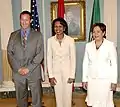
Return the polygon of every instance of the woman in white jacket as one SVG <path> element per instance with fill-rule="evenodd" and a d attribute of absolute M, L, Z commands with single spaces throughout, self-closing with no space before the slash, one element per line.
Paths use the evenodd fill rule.
<path fill-rule="evenodd" d="M 105 35 L 106 33 L 106 26 L 102 23 L 97 23 L 95 24 L 94 24 L 91 30 L 92 31 L 93 41 L 90 42 L 86 44 L 85 52 L 84 56 L 83 65 L 83 88 L 86 89 L 87 89 L 87 95 L 86 100 L 88 107 L 114 107 L 113 100 L 113 91 L 117 90 L 116 89 L 117 77 L 117 56 L 116 49 L 113 42 L 111 42 L 107 40 Z"/>
<path fill-rule="evenodd" d="M 58 18 L 54 20 L 53 21 L 52 26 L 52 30 L 53 36 L 48 39 L 48 43 L 47 58 L 48 70 L 50 82 L 53 87 L 54 85 L 55 90 L 56 102 L 57 107 L 71 107 L 72 89 L 72 84 L 74 80 L 75 76 L 76 57 L 75 48 L 74 39 L 69 36 L 67 36 L 68 32 L 68 27 L 66 21 L 62 18 Z"/>

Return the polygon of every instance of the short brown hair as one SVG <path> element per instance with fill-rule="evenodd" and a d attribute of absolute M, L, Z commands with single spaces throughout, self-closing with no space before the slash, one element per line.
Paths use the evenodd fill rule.
<path fill-rule="evenodd" d="M 20 14 L 20 19 L 23 14 L 28 14 L 30 17 L 31 20 L 31 13 L 28 11 L 22 11 Z"/>
<path fill-rule="evenodd" d="M 91 28 L 91 32 L 93 32 L 93 30 L 97 25 L 101 30 L 103 32 L 105 32 L 104 36 L 102 37 L 106 38 L 106 26 L 104 23 L 96 23 L 94 24 L 93 24 Z"/>

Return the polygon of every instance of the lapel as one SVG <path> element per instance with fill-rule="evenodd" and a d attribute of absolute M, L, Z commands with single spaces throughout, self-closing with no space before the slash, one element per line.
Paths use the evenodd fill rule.
<path fill-rule="evenodd" d="M 95 39 L 94 41 L 92 41 L 90 45 L 89 54 L 91 56 L 89 56 L 91 60 L 96 60 L 97 56 L 97 52 L 95 43 Z"/>
<path fill-rule="evenodd" d="M 91 48 L 93 49 L 91 51 L 93 51 L 93 55 L 95 57 L 98 59 L 98 58 L 102 58 L 106 54 L 106 48 L 105 48 L 106 40 L 104 39 L 104 40 L 102 44 L 98 50 L 96 49 L 95 41 L 92 43 L 92 47 Z M 92 47 L 93 47 L 93 48 Z"/>
<path fill-rule="evenodd" d="M 22 47 L 23 47 L 22 42 L 23 44 L 23 40 L 21 36 L 21 30 L 18 30 L 15 36 L 16 36 L 16 40 L 15 44 L 17 45 L 17 44 L 21 46 Z"/>
<path fill-rule="evenodd" d="M 33 36 L 34 30 L 32 30 L 31 28 L 30 33 L 27 39 L 27 46 L 32 46 L 30 45 L 32 40 L 33 40 L 33 38 L 34 34 Z"/>
<path fill-rule="evenodd" d="M 96 51 L 96 46 L 95 41 L 96 40 L 92 41 L 92 46 L 91 44 L 92 47 L 91 48 L 93 53 L 96 53 L 97 49 Z"/>

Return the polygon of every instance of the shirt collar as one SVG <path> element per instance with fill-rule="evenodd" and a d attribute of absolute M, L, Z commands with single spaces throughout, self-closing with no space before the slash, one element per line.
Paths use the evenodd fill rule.
<path fill-rule="evenodd" d="M 62 40 L 62 41 L 66 38 L 66 34 L 64 34 L 64 36 Z M 57 37 L 56 36 L 55 34 L 55 40 L 58 41 Z"/>
<path fill-rule="evenodd" d="M 26 36 L 28 37 L 30 33 L 30 28 L 27 28 L 26 31 Z M 24 36 L 24 31 L 25 30 L 21 29 L 21 36 Z"/>

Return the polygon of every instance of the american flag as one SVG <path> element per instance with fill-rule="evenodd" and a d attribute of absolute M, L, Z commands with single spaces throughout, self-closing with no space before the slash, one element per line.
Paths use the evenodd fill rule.
<path fill-rule="evenodd" d="M 37 9 L 37 5 L 36 0 L 31 0 L 31 13 L 32 17 L 31 28 L 32 28 L 37 31 L 41 31 L 40 30 L 39 17 Z"/>
<path fill-rule="evenodd" d="M 31 13 L 32 17 L 31 22 L 32 20 L 31 24 L 31 28 L 35 30 L 36 31 L 40 31 L 39 17 L 37 9 L 37 4 L 36 0 L 31 0 Z M 44 66 L 44 64 L 42 63 L 40 64 L 41 68 L 42 81 L 45 81 Z"/>

